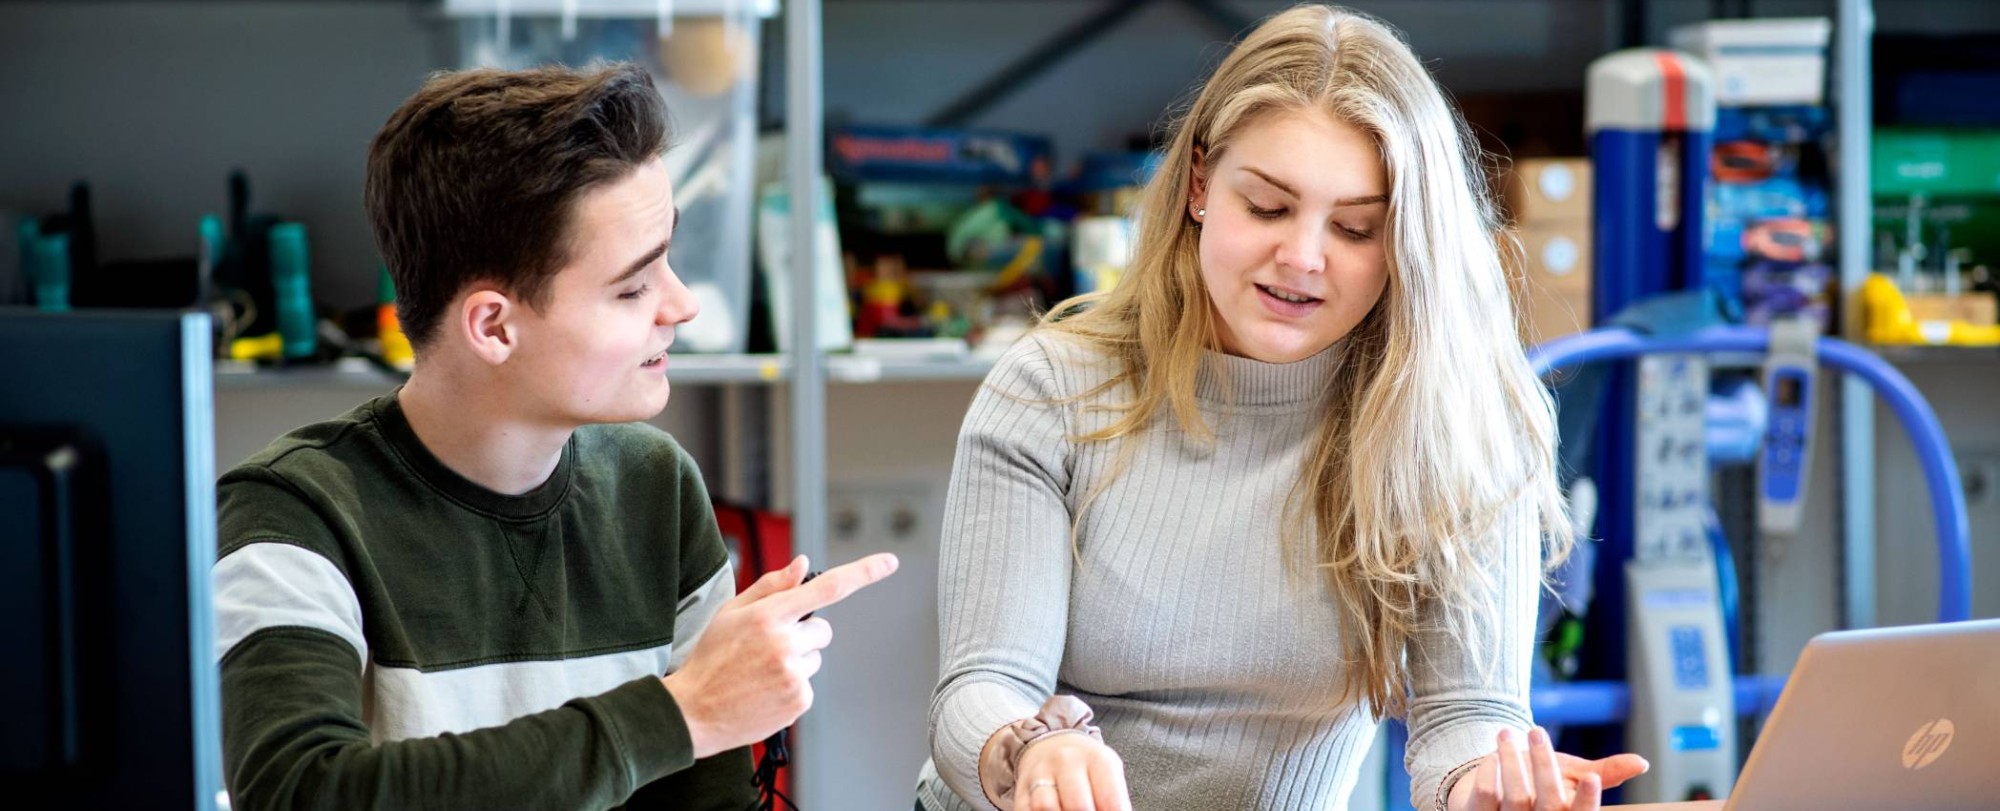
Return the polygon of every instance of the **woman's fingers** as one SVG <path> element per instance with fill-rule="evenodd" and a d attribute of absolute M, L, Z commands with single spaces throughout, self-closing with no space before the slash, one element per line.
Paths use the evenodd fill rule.
<path fill-rule="evenodd" d="M 1501 784 L 1497 755 L 1488 755 L 1473 772 L 1462 778 L 1461 782 L 1469 784 L 1471 808 L 1477 811 L 1488 811 L 1499 808 L 1504 796 L 1504 790 Z"/>
<path fill-rule="evenodd" d="M 1016 811 L 1131 811 L 1121 762 L 1115 752 L 1097 740 L 1080 734 L 1061 734 L 1034 742 L 1023 752 L 1013 800 Z"/>
<path fill-rule="evenodd" d="M 1498 734 L 1498 743 L 1497 747 L 1502 795 L 1500 806 L 1503 811 L 1529 811 L 1533 806 L 1533 789 L 1523 758 L 1515 739 L 1516 733 L 1510 729 L 1502 729 Z"/>
<path fill-rule="evenodd" d="M 1016 804 L 1017 809 L 1022 806 L 1020 800 L 1025 799 L 1028 811 L 1063 811 L 1057 782 L 1054 778 L 1044 777 L 1025 782 L 1025 797 L 1017 797 Z"/>
<path fill-rule="evenodd" d="M 1650 764 L 1641 756 L 1628 753 L 1608 757 L 1593 762 L 1594 770 L 1601 779 L 1602 788 L 1613 788 L 1648 771 Z"/>
<path fill-rule="evenodd" d="M 1544 811 L 1561 811 L 1567 807 L 1562 775 L 1559 771 L 1551 742 L 1545 730 L 1537 725 L 1529 733 L 1529 765 L 1531 769 L 1536 800 L 1535 807 Z"/>
<path fill-rule="evenodd" d="M 1088 769 L 1097 811 L 1132 811 L 1129 795 L 1121 760 L 1107 748 L 1090 762 Z"/>
<path fill-rule="evenodd" d="M 1058 793 L 1062 811 L 1098 811 L 1098 807 L 1094 801 L 1091 778 L 1083 764 L 1075 764 L 1066 767 L 1057 780 Z"/>
<path fill-rule="evenodd" d="M 1569 807 L 1570 811 L 1598 811 L 1601 803 L 1602 781 L 1597 775 L 1593 773 L 1585 775 L 1579 783 L 1574 801 Z"/>

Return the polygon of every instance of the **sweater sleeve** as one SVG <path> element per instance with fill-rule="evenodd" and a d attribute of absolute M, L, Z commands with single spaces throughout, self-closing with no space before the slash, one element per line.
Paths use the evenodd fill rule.
<path fill-rule="evenodd" d="M 1035 337 L 1019 341 L 995 366 L 970 408 L 959 437 L 942 528 L 939 586 L 941 673 L 928 716 L 933 762 L 946 785 L 976 808 L 991 809 L 979 785 L 977 759 L 987 739 L 1003 725 L 1032 715 L 1055 690 L 1065 647 L 1072 560 L 1068 457 L 1070 432 L 1052 364 Z"/>
<path fill-rule="evenodd" d="M 1455 767 L 1495 751 L 1497 734 L 1503 727 L 1522 731 L 1532 723 L 1528 705 L 1541 551 L 1539 530 L 1529 510 L 1518 508 L 1505 515 L 1495 530 L 1502 533 L 1490 569 L 1492 588 L 1480 596 L 1491 609 L 1474 612 L 1474 624 L 1462 640 L 1445 631 L 1435 605 L 1423 613 L 1409 651 L 1411 690 L 1409 709 L 1410 736 L 1405 760 L 1411 779 L 1411 799 L 1421 808 L 1428 809 L 1441 781 Z"/>
<path fill-rule="evenodd" d="M 367 649 L 360 605 L 345 574 L 324 552 L 333 548 L 324 524 L 303 501 L 273 481 L 237 478 L 220 489 L 224 554 L 214 569 L 222 693 L 225 773 L 233 804 L 238 809 L 475 807 L 608 808 L 625 802 L 642 786 L 669 775 L 697 769 L 728 769 L 746 780 L 736 795 L 747 800 L 748 752 L 738 750 L 696 763 L 685 722 L 671 695 L 655 677 L 636 678 L 599 695 L 577 698 L 557 708 L 516 718 L 504 725 L 428 738 L 376 742 L 362 713 Z M 227 531 L 251 523 L 268 528 L 256 537 L 236 537 Z M 290 529 L 284 536 L 268 530 L 277 525 Z"/>

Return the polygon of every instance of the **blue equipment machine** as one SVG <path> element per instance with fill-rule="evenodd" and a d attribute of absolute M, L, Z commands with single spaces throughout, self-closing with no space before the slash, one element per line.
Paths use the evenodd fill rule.
<path fill-rule="evenodd" d="M 1705 191 L 1716 117 L 1715 94 L 1708 69 L 1698 60 L 1668 49 L 1626 49 L 1602 57 L 1591 64 L 1587 80 L 1587 124 L 1593 171 L 1593 246 L 1594 256 L 1593 316 L 1599 324 L 1629 304 L 1657 294 L 1703 287 Z"/>
<path fill-rule="evenodd" d="M 1811 428 L 1815 403 L 1812 395 L 1815 377 L 1816 329 L 1811 321 L 1793 320 L 1773 325 L 1764 373 L 1764 389 L 1768 394 L 1770 414 L 1767 433 L 1758 467 L 1759 531 L 1768 536 L 1789 536 L 1797 533 L 1802 517 L 1801 506 L 1808 479 Z"/>
<path fill-rule="evenodd" d="M 1588 640 L 1626 640 L 1622 650 L 1595 645 L 1573 681 L 1535 685 L 1529 702 L 1537 723 L 1553 727 L 1625 724 L 1622 749 L 1648 755 L 1654 770 L 1624 790 L 1623 802 L 1669 802 L 1727 796 L 1737 770 L 1736 718 L 1769 712 L 1785 677 L 1735 674 L 1734 574 L 1709 498 L 1709 454 L 1757 458 L 1758 541 L 1775 546 L 1798 532 L 1807 482 L 1819 365 L 1867 381 L 1901 422 L 1921 460 L 1939 535 L 1940 623 L 1970 617 L 1971 569 L 1966 509 L 1955 463 L 1935 415 L 1906 377 L 1878 357 L 1805 324 L 1780 323 L 1769 329 L 1718 325 L 1711 305 L 1701 317 L 1674 310 L 1716 288 L 1703 274 L 1704 207 L 1716 112 L 1712 78 L 1699 60 L 1667 50 L 1635 49 L 1608 54 L 1591 65 L 1586 90 L 1594 179 L 1594 323 L 1623 325 L 1558 339 L 1530 350 L 1530 359 L 1541 374 L 1598 362 L 1629 361 L 1600 369 L 1602 398 L 1580 424 L 1564 423 L 1564 434 L 1589 450 L 1590 465 L 1578 469 L 1596 486 L 1594 607 L 1583 622 Z M 1715 355 L 1739 359 L 1746 354 L 1763 356 L 1764 398 L 1748 397 L 1768 418 L 1736 420 L 1757 432 L 1718 444 L 1713 417 L 1734 407 L 1709 396 L 1709 362 Z M 1405 731 L 1397 724 L 1389 730 L 1389 807 L 1408 807 L 1407 778 L 1400 773 Z"/>
<path fill-rule="evenodd" d="M 1588 725 L 1649 718 L 1655 722 L 1653 741 L 1639 739 L 1648 730 L 1628 729 L 1630 747 L 1654 758 L 1655 773 L 1634 784 L 1626 801 L 1682 800 L 1692 793 L 1726 796 L 1736 764 L 1729 760 L 1719 778 L 1687 765 L 1707 766 L 1702 754 L 1719 749 L 1724 736 L 1706 730 L 1729 727 L 1734 715 L 1762 714 L 1773 706 L 1784 677 L 1720 676 L 1731 672 L 1727 658 L 1716 658 L 1713 631 L 1680 620 L 1699 609 L 1680 601 L 1700 592 L 1701 581 L 1634 577 L 1634 605 L 1646 605 L 1653 618 L 1634 617 L 1631 625 L 1634 672 L 1629 681 L 1583 681 L 1537 687 L 1530 704 L 1537 723 Z M 1835 338 L 1819 337 L 1812 343 L 1819 363 L 1867 382 L 1893 412 L 1911 440 L 1924 471 L 1938 533 L 1940 572 L 1939 623 L 1970 618 L 1971 578 L 1968 519 L 1958 472 L 1939 421 L 1915 388 L 1898 370 L 1865 350 Z M 1534 368 L 1544 373 L 1584 364 L 1680 354 L 1718 355 L 1769 352 L 1773 334 L 1762 328 L 1713 327 L 1685 335 L 1648 337 L 1623 328 L 1593 331 L 1552 341 L 1529 352 Z M 1673 693 L 1694 682 L 1723 687 L 1729 702 L 1696 709 L 1696 723 L 1668 717 L 1681 703 Z M 1798 368 L 1782 365 L 1772 377 L 1782 382 Z M 1773 404 L 1772 432 L 1785 432 L 1776 425 L 1784 407 Z M 1765 458 L 1784 442 L 1767 436 Z M 1809 404 L 1811 395 L 1802 390 L 1798 401 Z M 1707 654 L 1687 650 L 1698 641 Z M 1666 677 L 1647 675 L 1665 667 Z M 1713 569 L 1704 581 L 1714 587 Z"/>
<path fill-rule="evenodd" d="M 1594 537 L 1603 538 L 1592 588 L 1598 597 L 1583 622 L 1587 639 L 1629 639 L 1624 656 L 1596 644 L 1581 657 L 1579 677 L 1635 685 L 1623 748 L 1650 753 L 1681 751 L 1686 756 L 1660 762 L 1651 778 L 1626 793 L 1627 801 L 1682 799 L 1725 793 L 1736 766 L 1735 698 L 1730 681 L 1713 675 L 1731 673 L 1728 624 L 1715 575 L 1718 558 L 1707 542 L 1710 507 L 1704 412 L 1710 378 L 1704 356 L 1656 356 L 1606 373 L 1595 431 L 1578 439 L 1595 453 L 1586 474 L 1597 483 L 1632 482 L 1631 487 L 1599 486 Z M 1703 62 L 1672 50 L 1628 49 L 1597 59 L 1588 70 L 1586 119 L 1593 167 L 1593 323 L 1606 324 L 1631 307 L 1663 295 L 1706 289 L 1704 253 L 1706 187 L 1716 116 L 1714 81 Z M 1675 787 L 1646 792 L 1645 785 Z"/>
<path fill-rule="evenodd" d="M 1684 621 L 1704 610 L 1687 597 L 1715 587 L 1715 571 L 1689 579 L 1684 568 L 1676 572 L 1680 580 L 1634 578 L 1639 601 L 1646 602 L 1648 592 L 1666 592 L 1645 612 L 1655 619 L 1634 622 L 1632 642 L 1634 664 L 1664 664 L 1672 675 L 1665 679 L 1591 680 L 1536 686 L 1529 703 L 1536 722 L 1547 726 L 1617 724 L 1645 717 L 1647 705 L 1674 705 L 1658 697 L 1692 681 L 1727 692 L 1727 703 L 1694 710 L 1695 723 L 1680 722 L 1661 709 L 1648 716 L 1664 743 L 1650 742 L 1628 734 L 1631 748 L 1651 757 L 1655 771 L 1629 786 L 1624 801 L 1638 802 L 1666 796 L 1678 801 L 1696 792 L 1725 797 L 1734 778 L 1735 760 L 1701 756 L 1718 750 L 1736 715 L 1765 715 L 1775 704 L 1785 676 L 1734 675 L 1711 625 Z M 1972 587 L 1968 514 L 1959 475 L 1941 424 L 1915 387 L 1900 371 L 1866 350 L 1836 338 L 1815 337 L 1812 347 L 1818 364 L 1865 381 L 1889 408 L 1912 442 L 1923 471 L 1937 530 L 1940 590 L 1936 621 L 1952 622 L 1970 619 Z M 1555 340 L 1530 350 L 1531 364 L 1542 375 L 1587 364 L 1638 360 L 1648 356 L 1765 354 L 1772 350 L 1773 334 L 1764 328 L 1717 326 L 1681 335 L 1648 336 L 1623 327 L 1596 330 Z M 1401 773 L 1403 731 L 1399 725 L 1390 731 L 1390 802 L 1407 804 L 1407 777 Z M 1765 377 L 1781 381 L 1803 370 L 1782 363 Z M 1774 402 L 1770 432 L 1787 434 L 1776 422 L 1786 407 Z M 1767 433 L 1763 456 L 1770 456 L 1777 441 Z M 1630 531 L 1604 532 L 1606 547 L 1616 538 Z M 1810 388 L 1799 391 L 1799 403 L 1812 403 Z M 1719 777 L 1704 770 L 1719 763 Z"/>
<path fill-rule="evenodd" d="M 1768 330 L 1705 326 L 1703 319 L 1668 316 L 1652 338 L 1624 330 L 1599 331 L 1552 342 L 1530 353 L 1542 372 L 1593 361 L 1628 360 L 1636 373 L 1612 369 L 1606 379 L 1590 474 L 1600 485 L 1595 536 L 1603 539 L 1595 581 L 1597 604 L 1586 622 L 1590 639 L 1625 639 L 1623 657 L 1603 649 L 1580 670 L 1583 682 L 1537 687 L 1534 712 L 1541 724 L 1625 723 L 1623 748 L 1650 756 L 1655 770 L 1623 793 L 1625 802 L 1669 802 L 1727 796 L 1738 765 L 1737 717 L 1769 710 L 1783 677 L 1735 676 L 1732 560 L 1713 525 L 1706 428 L 1710 357 L 1724 353 L 1762 353 L 1768 415 L 1758 456 L 1758 543 L 1776 549 L 1798 532 L 1809 467 L 1815 369 L 1821 363 L 1870 381 L 1896 412 L 1923 458 L 1941 535 L 1942 622 L 1969 616 L 1970 575 L 1965 510 L 1955 467 L 1934 415 L 1901 374 L 1857 347 L 1818 335 L 1815 325 L 1782 322 Z M 1668 50 L 1633 49 L 1601 57 L 1588 71 L 1587 115 L 1595 181 L 1593 318 L 1602 325 L 1680 297 L 1698 299 L 1718 286 L 1703 274 L 1706 187 L 1716 114 L 1712 77 L 1700 61 Z"/>

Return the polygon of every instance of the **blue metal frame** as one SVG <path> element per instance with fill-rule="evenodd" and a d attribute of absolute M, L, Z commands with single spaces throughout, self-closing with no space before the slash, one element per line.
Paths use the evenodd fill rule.
<path fill-rule="evenodd" d="M 1970 619 L 1972 579 L 1967 510 L 1957 468 L 1940 422 L 1914 385 L 1891 365 L 1865 350 L 1838 338 L 1821 337 L 1816 344 L 1822 365 L 1853 375 L 1869 384 L 1896 416 L 1910 438 L 1925 475 L 1938 533 L 1940 580 L 1938 623 Z M 1643 336 L 1625 329 L 1596 330 L 1562 338 L 1532 348 L 1527 355 L 1539 374 L 1592 362 L 1627 360 L 1648 354 L 1677 353 L 1762 353 L 1768 349 L 1769 335 L 1763 329 L 1744 327 L 1713 327 L 1682 336 Z"/>
<path fill-rule="evenodd" d="M 1908 433 L 1924 471 L 1938 532 L 1940 579 L 1938 623 L 1970 619 L 1972 585 L 1968 518 L 1958 471 L 1940 422 L 1912 383 L 1891 365 L 1861 348 L 1836 338 L 1819 338 L 1816 349 L 1822 364 L 1865 381 L 1887 404 Z M 1683 336 L 1646 336 L 1624 329 L 1595 330 L 1559 339 L 1532 348 L 1527 355 L 1539 375 L 1586 363 L 1628 360 L 1650 353 L 1765 353 L 1770 337 L 1764 329 L 1733 326 L 1708 328 Z M 1531 709 L 1539 722 L 1563 724 L 1603 724 L 1624 720 L 1629 702 L 1629 690 L 1624 683 L 1597 681 L 1544 686 L 1531 698 Z M 1784 680 L 1778 676 L 1738 676 L 1736 689 L 1738 712 L 1748 715 L 1769 711 Z"/>
<path fill-rule="evenodd" d="M 1821 337 L 1816 344 L 1821 364 L 1866 382 L 1898 418 L 1910 438 L 1925 475 L 1938 534 L 1940 590 L 1937 622 L 1955 622 L 1970 619 L 1972 579 L 1968 515 L 1958 471 L 1942 426 L 1914 385 L 1894 367 L 1862 348 L 1836 338 Z M 1558 339 L 1529 349 L 1528 358 L 1538 375 L 1588 363 L 1630 360 L 1648 354 L 1687 354 L 1766 353 L 1770 334 L 1759 328 L 1722 326 L 1675 336 L 1647 336 L 1622 328 L 1598 329 Z M 1538 687 L 1530 695 L 1530 711 L 1538 723 L 1584 725 L 1618 723 L 1629 715 L 1630 691 L 1625 682 L 1579 681 Z M 1735 704 L 1740 715 L 1762 715 L 1773 709 L 1786 677 L 1749 675 L 1735 678 Z M 1390 731 L 1392 774 L 1400 773 L 1407 733 L 1399 725 Z M 1397 795 L 1407 797 L 1407 780 L 1392 779 L 1388 788 Z"/>

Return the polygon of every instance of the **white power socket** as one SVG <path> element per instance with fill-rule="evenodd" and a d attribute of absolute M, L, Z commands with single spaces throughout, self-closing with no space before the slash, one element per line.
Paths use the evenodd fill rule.
<path fill-rule="evenodd" d="M 830 532 L 825 566 L 834 566 L 879 552 L 895 552 L 902 565 L 895 575 L 856 594 L 822 614 L 835 626 L 835 641 L 824 651 L 824 667 L 813 680 L 819 699 L 805 721 L 819 728 L 800 744 L 795 782 L 801 807 L 813 809 L 888 809 L 909 807 L 913 776 L 929 754 L 927 698 L 936 688 L 939 669 L 937 609 L 938 542 L 942 521 L 940 479 L 833 479 L 828 486 Z"/>
<path fill-rule="evenodd" d="M 941 515 L 933 485 L 917 481 L 835 481 L 830 483 L 828 493 L 829 541 L 835 544 L 850 544 L 871 549 L 881 549 L 916 543 L 935 544 L 940 529 Z"/>

